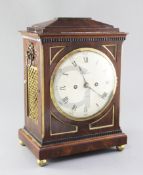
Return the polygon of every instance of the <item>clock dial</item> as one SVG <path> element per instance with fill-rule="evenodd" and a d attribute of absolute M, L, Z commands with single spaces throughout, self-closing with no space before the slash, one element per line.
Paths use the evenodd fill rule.
<path fill-rule="evenodd" d="M 61 112 L 64 116 L 69 117 L 76 120 L 85 120 L 96 116 L 108 106 L 112 99 L 116 88 L 117 79 L 116 78 L 116 73 L 113 65 L 109 58 L 104 54 L 96 49 L 86 48 L 82 48 L 73 51 L 66 55 L 58 64 L 55 69 L 51 78 L 51 83 L 50 87 L 51 93 L 51 97 L 55 106 L 59 112 Z"/>

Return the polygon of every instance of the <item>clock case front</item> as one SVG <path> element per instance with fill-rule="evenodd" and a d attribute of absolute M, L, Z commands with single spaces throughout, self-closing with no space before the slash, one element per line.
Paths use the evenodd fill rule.
<path fill-rule="evenodd" d="M 37 158 L 41 160 L 43 159 L 52 158 L 100 149 L 123 145 L 127 143 L 127 136 L 122 131 L 119 125 L 120 94 L 121 52 L 122 44 L 126 37 L 126 33 L 120 32 L 118 28 L 115 28 L 111 25 L 110 25 L 95 21 L 89 18 L 59 18 L 52 21 L 49 21 L 45 23 L 37 24 L 27 28 L 27 31 L 22 31 L 24 47 L 24 80 L 25 102 L 25 124 L 24 128 L 19 130 L 19 137 L 22 142 L 30 148 Z M 110 104 L 97 115 L 87 120 L 79 121 L 73 120 L 61 114 L 55 107 L 50 96 L 50 82 L 52 74 L 56 66 L 65 55 L 74 50 L 81 48 L 93 48 L 102 52 L 107 55 L 115 67 L 117 78 L 117 85 L 115 93 Z"/>

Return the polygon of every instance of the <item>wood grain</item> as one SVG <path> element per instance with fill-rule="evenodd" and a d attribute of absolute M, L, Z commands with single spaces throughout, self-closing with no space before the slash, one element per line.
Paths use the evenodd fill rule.
<path fill-rule="evenodd" d="M 127 143 L 127 136 L 122 133 L 119 123 L 120 99 L 120 86 L 121 64 L 121 52 L 122 44 L 126 37 L 126 33 L 120 32 L 118 28 L 115 28 L 111 25 L 106 24 L 87 18 L 59 18 L 55 20 L 41 24 L 37 24 L 27 28 L 27 31 L 22 31 L 24 46 L 24 67 L 25 75 L 24 79 L 27 80 L 27 58 L 26 54 L 28 46 L 32 42 L 34 45 L 36 52 L 36 58 L 33 62 L 33 65 L 37 67 L 38 71 L 38 109 L 39 113 L 38 120 L 38 124 L 36 124 L 28 117 L 27 90 L 27 82 L 25 85 L 25 124 L 24 129 L 19 129 L 19 137 L 33 153 L 38 159 L 44 159 L 65 156 L 73 154 L 107 148 L 114 146 L 125 144 Z M 118 81 L 115 94 L 111 102 L 105 110 L 95 118 L 84 121 L 75 121 L 65 117 L 60 114 L 53 104 L 50 97 L 50 78 L 58 62 L 68 53 L 79 48 L 88 48 L 94 48 L 102 52 L 108 56 L 115 68 Z M 107 112 L 114 106 L 114 124 L 109 127 L 101 127 L 91 130 L 89 126 L 92 122 L 93 129 L 96 126 L 104 126 L 111 123 L 112 115 L 111 111 L 107 116 Z M 51 112 L 63 124 L 61 129 L 58 121 L 56 120 L 52 120 L 52 127 L 51 124 Z M 76 126 L 78 128 L 77 132 L 69 132 L 73 130 L 72 126 Z M 65 133 L 56 135 L 50 133 L 62 133 L 62 131 L 66 131 Z M 44 101 L 42 101 L 42 93 L 44 93 Z M 53 50 L 51 53 L 51 48 L 58 48 Z M 58 54 L 59 48 L 63 48 Z M 50 61 L 51 57 L 55 59 Z M 44 110 L 42 115 L 42 106 Z M 106 117 L 102 119 L 105 114 Z M 103 47 L 107 45 L 107 48 Z M 44 137 L 42 134 L 44 131 Z M 114 46 L 116 47 L 109 47 Z"/>

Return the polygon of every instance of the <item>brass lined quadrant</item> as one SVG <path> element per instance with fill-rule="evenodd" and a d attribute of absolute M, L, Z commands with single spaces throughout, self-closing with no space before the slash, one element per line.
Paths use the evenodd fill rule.
<path fill-rule="evenodd" d="M 116 61 L 116 58 L 117 46 L 116 44 L 113 44 L 109 45 L 102 45 L 110 54 L 115 61 Z"/>
<path fill-rule="evenodd" d="M 64 46 L 52 46 L 54 47 L 50 47 L 50 64 L 52 64 L 52 63 L 58 55 L 59 53 L 60 55 L 60 52 L 66 47 Z M 55 50 L 53 57 L 52 55 L 52 51 L 54 51 Z"/>
<path fill-rule="evenodd" d="M 115 114 L 114 110 L 115 111 L 114 107 L 115 109 L 114 104 L 102 117 L 95 121 L 89 124 L 89 130 L 93 130 L 105 128 L 112 127 L 114 126 L 115 116 L 114 112 Z M 110 124 L 106 124 L 101 126 L 92 126 L 92 125 L 97 123 L 101 120 L 105 118 L 111 111 L 112 113 L 112 120 Z"/>

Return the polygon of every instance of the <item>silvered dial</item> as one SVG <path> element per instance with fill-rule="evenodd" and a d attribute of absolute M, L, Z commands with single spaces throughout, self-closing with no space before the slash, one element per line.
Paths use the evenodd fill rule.
<path fill-rule="evenodd" d="M 97 50 L 89 48 L 82 48 L 73 51 L 68 54 L 59 62 L 54 71 L 51 80 L 51 97 L 56 108 L 60 112 L 65 116 L 69 117 L 76 120 L 82 120 L 87 119 L 94 116 L 104 109 L 111 102 L 116 86 L 116 73 L 113 64 L 107 56 L 101 52 Z"/>

